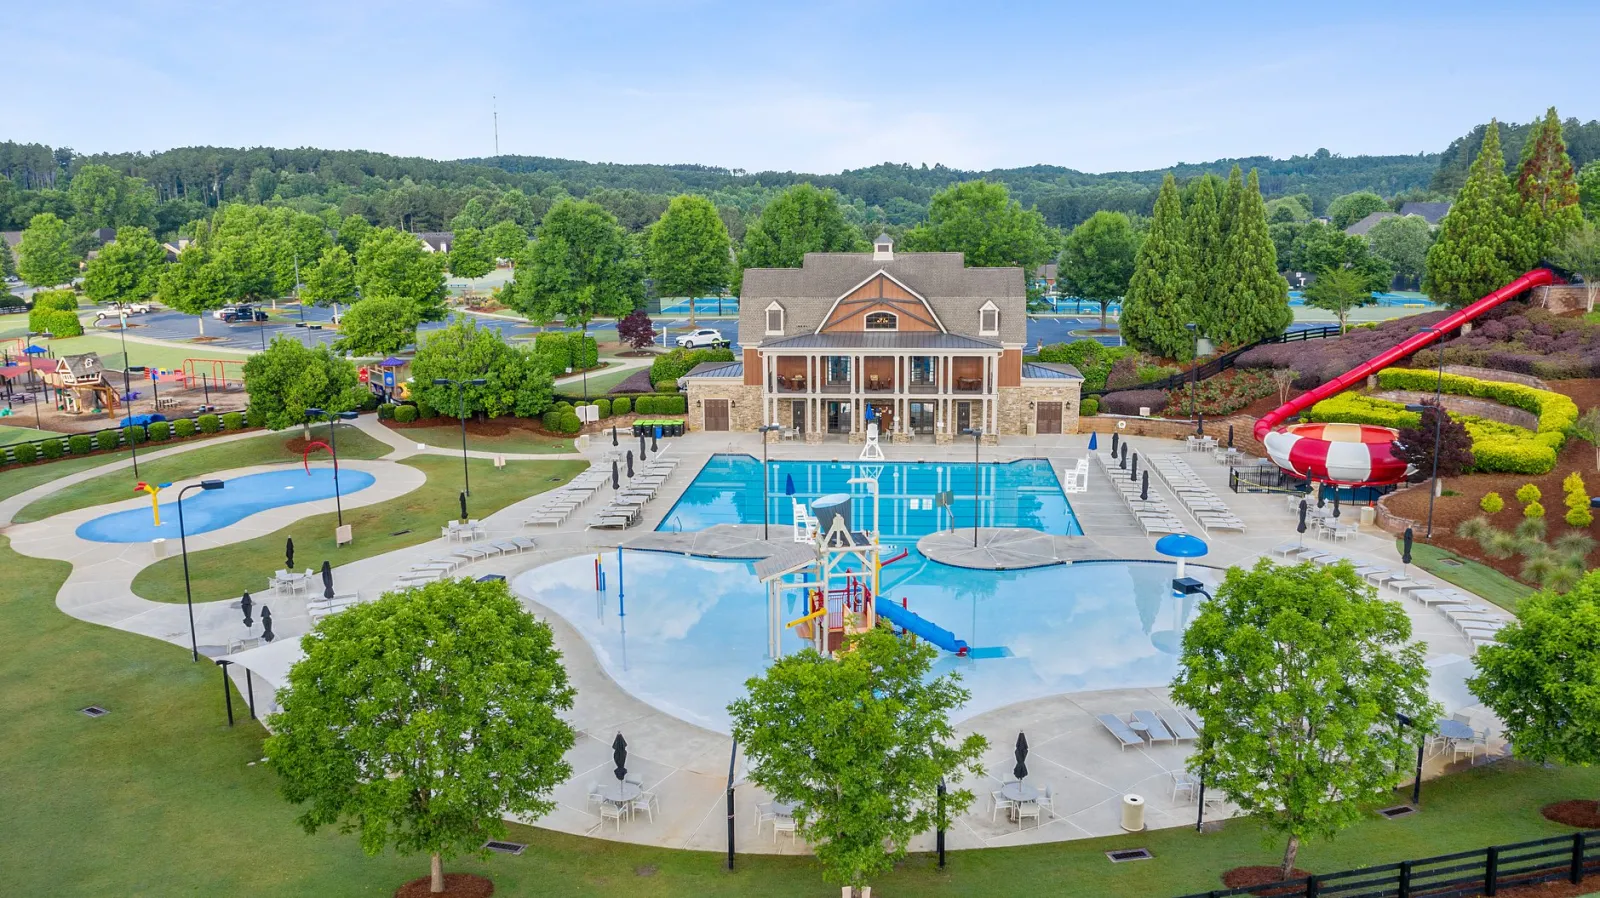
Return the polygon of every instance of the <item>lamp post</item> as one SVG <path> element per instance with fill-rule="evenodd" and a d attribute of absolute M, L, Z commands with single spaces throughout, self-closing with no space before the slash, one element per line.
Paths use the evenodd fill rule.
<path fill-rule="evenodd" d="M 1435 421 L 1435 443 L 1433 453 L 1428 515 L 1425 535 L 1425 539 L 1431 542 L 1433 522 L 1435 498 L 1439 490 L 1438 458 L 1442 444 L 1442 425 L 1444 414 L 1443 408 L 1435 405 L 1437 413 Z M 1420 404 L 1407 404 L 1404 408 L 1408 411 L 1420 414 L 1425 413 L 1429 406 Z"/>
<path fill-rule="evenodd" d="M 1425 742 L 1419 733 L 1418 742 L 1418 748 L 1412 794 L 1412 802 L 1413 806 L 1420 805 L 1420 793 L 1422 780 L 1425 748 Z M 1397 712 L 1396 717 L 1399 723 L 1403 726 L 1415 729 L 1415 723 L 1409 715 Z"/>
<path fill-rule="evenodd" d="M 130 373 L 142 373 L 147 369 L 143 366 L 128 366 L 123 367 L 124 379 L 124 397 L 131 395 Z M 137 447 L 137 442 L 130 432 L 128 438 L 130 450 L 132 454 L 132 468 L 134 476 L 138 478 Z M 130 399 L 128 409 L 128 418 L 130 431 L 133 426 L 137 426 L 132 423 L 132 407 Z"/>
<path fill-rule="evenodd" d="M 191 636 L 192 657 L 194 662 L 198 661 L 197 637 L 194 619 L 190 577 L 186 547 L 186 535 L 182 503 L 184 495 L 190 490 L 198 488 L 209 491 L 225 488 L 225 482 L 217 479 L 209 479 L 183 487 L 178 494 L 178 512 L 180 528 L 180 544 L 183 561 L 186 599 Z"/>
<path fill-rule="evenodd" d="M 978 535 L 980 515 L 979 506 L 980 463 L 979 454 L 983 432 L 983 428 L 968 428 L 962 431 L 962 436 L 971 435 L 974 439 L 974 506 L 973 517 L 974 527 L 973 544 L 974 548 L 978 548 Z"/>
<path fill-rule="evenodd" d="M 352 420 L 359 416 L 353 411 L 347 411 L 330 414 L 319 408 L 306 408 L 305 414 L 308 421 L 325 417 L 329 423 L 330 443 L 330 450 L 333 458 L 335 487 L 336 510 L 338 518 L 338 526 L 343 527 L 342 514 L 342 502 L 339 483 L 339 470 L 337 457 L 336 434 L 336 423 L 337 419 Z"/>
<path fill-rule="evenodd" d="M 761 434 L 763 448 L 762 469 L 763 491 L 763 540 L 769 539 L 769 505 L 768 441 L 767 434 L 782 430 L 781 426 L 774 424 L 766 424 L 758 427 L 758 433 Z"/>
<path fill-rule="evenodd" d="M 464 385 L 482 386 L 486 384 L 485 378 L 464 379 L 435 378 L 433 381 L 434 385 L 447 386 L 455 386 L 458 398 L 458 416 L 460 421 L 462 444 L 464 487 L 464 495 L 470 496 L 470 476 L 468 472 L 468 461 L 465 425 L 464 390 Z"/>
<path fill-rule="evenodd" d="M 1197 388 L 1199 369 L 1199 340 L 1198 325 L 1194 322 L 1185 323 L 1185 328 L 1191 333 L 1194 343 L 1194 350 L 1192 363 L 1191 394 L 1191 414 L 1197 414 Z"/>
<path fill-rule="evenodd" d="M 1200 580 L 1192 577 L 1181 577 L 1172 580 L 1171 587 L 1175 596 L 1186 596 L 1198 593 L 1209 601 L 1213 598 Z M 1204 797 L 1206 766 L 1203 758 L 1197 785 L 1197 812 L 1196 833 L 1203 832 L 1204 812 Z M 1205 749 L 1205 738 L 1203 723 L 1200 737 L 1201 749 Z"/>

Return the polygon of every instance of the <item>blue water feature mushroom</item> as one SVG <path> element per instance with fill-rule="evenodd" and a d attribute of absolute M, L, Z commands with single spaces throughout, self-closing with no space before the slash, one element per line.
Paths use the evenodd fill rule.
<path fill-rule="evenodd" d="M 1208 546 L 1203 540 L 1188 534 L 1176 533 L 1164 536 L 1156 542 L 1155 549 L 1159 554 L 1176 559 L 1177 568 L 1176 579 L 1185 577 L 1186 559 L 1202 557 L 1209 553 Z"/>

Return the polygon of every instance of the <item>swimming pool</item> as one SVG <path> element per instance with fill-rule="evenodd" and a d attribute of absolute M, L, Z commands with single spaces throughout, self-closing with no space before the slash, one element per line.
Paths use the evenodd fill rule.
<path fill-rule="evenodd" d="M 1182 632 L 1194 615 L 1194 599 L 1170 596 L 1171 564 L 1104 562 L 1006 572 L 973 571 L 936 564 L 916 554 L 883 569 L 881 595 L 946 628 L 975 647 L 1006 650 L 971 659 L 941 652 L 934 673 L 959 671 L 973 698 L 954 715 L 961 719 L 1011 704 L 1067 692 L 1103 689 L 1165 686 L 1176 672 Z M 564 618 L 581 633 L 610 677 L 629 693 L 656 708 L 717 732 L 729 732 L 726 704 L 744 694 L 744 681 L 767 667 L 767 599 L 751 563 L 628 550 L 619 576 L 616 551 L 603 556 L 608 590 L 595 590 L 594 556 L 580 556 L 540 567 L 516 577 L 512 587 Z M 790 591 L 780 610 L 785 622 L 800 615 L 798 594 Z M 792 629 L 783 629 L 783 650 L 787 655 L 806 647 Z M 1191 574 L 1213 584 L 1217 572 L 1190 567 Z"/>
<path fill-rule="evenodd" d="M 783 460 L 768 462 L 767 513 L 771 526 L 790 527 L 794 499 L 805 503 L 827 494 L 852 494 L 852 520 L 859 529 L 871 527 L 874 503 L 864 485 L 849 485 L 850 478 L 875 474 L 879 483 L 880 530 L 884 540 L 916 538 L 941 529 L 972 526 L 974 470 L 980 471 L 978 489 L 981 524 L 986 527 L 1027 527 L 1054 534 L 1074 535 L 1083 533 L 1049 461 L 1042 459 L 1025 459 L 1003 464 L 937 463 L 874 463 Z M 666 531 L 697 531 L 716 524 L 762 524 L 762 464 L 756 457 L 740 454 L 717 454 L 709 460 L 656 529 Z M 943 490 L 951 494 L 952 506 L 940 507 L 935 497 Z"/>
<path fill-rule="evenodd" d="M 228 526 L 256 513 L 279 507 L 334 497 L 334 475 L 332 469 L 318 467 L 307 473 L 299 468 L 248 475 L 227 480 L 223 490 L 192 490 L 183 500 L 184 531 L 190 536 Z M 163 491 L 160 507 L 162 525 L 155 528 L 150 508 L 146 506 L 101 516 L 81 524 L 75 532 L 80 538 L 107 543 L 127 543 L 179 537 L 177 493 Z M 339 473 L 339 493 L 347 496 L 372 485 L 376 479 L 368 472 L 344 468 Z"/>

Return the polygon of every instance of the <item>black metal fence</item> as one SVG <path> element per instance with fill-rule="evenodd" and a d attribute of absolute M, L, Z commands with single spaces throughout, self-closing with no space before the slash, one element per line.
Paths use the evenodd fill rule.
<path fill-rule="evenodd" d="M 1198 370 L 1192 369 L 1155 381 L 1119 389 L 1168 390 L 1188 384 L 1196 379 L 1205 380 L 1234 367 L 1237 358 L 1246 352 L 1259 346 L 1298 342 L 1340 336 L 1340 330 L 1336 325 L 1295 331 L 1263 339 L 1247 346 L 1226 353 L 1199 366 Z M 1083 396 L 1097 396 L 1116 391 L 1103 389 L 1094 391 L 1084 391 Z"/>
<path fill-rule="evenodd" d="M 1328 874 L 1319 874 L 1272 884 L 1195 893 L 1181 898 L 1224 898 L 1228 896 L 1274 896 L 1320 898 L 1463 898 L 1467 896 L 1495 896 L 1503 889 L 1561 880 L 1577 884 L 1600 872 L 1600 852 L 1590 852 L 1587 844 L 1600 836 L 1600 831 L 1589 831 L 1562 836 Z"/>
<path fill-rule="evenodd" d="M 1271 462 L 1259 462 L 1251 465 L 1241 465 L 1231 468 L 1229 474 L 1229 486 L 1235 493 L 1252 492 L 1282 492 L 1305 491 L 1307 483 L 1305 479 L 1279 468 Z"/>

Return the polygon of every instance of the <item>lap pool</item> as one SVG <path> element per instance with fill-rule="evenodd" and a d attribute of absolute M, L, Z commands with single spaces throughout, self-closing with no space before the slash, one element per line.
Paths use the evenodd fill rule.
<path fill-rule="evenodd" d="M 314 468 L 307 474 L 302 468 L 274 471 L 227 479 L 224 490 L 192 490 L 182 501 L 185 533 L 195 535 L 228 526 L 256 513 L 279 507 L 334 497 L 334 475 L 331 468 Z M 179 537 L 176 491 L 163 491 L 160 507 L 162 524 L 156 528 L 149 505 L 95 518 L 80 525 L 75 532 L 80 538 L 106 543 L 127 543 Z M 376 480 L 371 473 L 347 468 L 339 471 L 339 495 L 349 495 L 373 484 Z"/>
<path fill-rule="evenodd" d="M 967 570 L 930 561 L 915 550 L 916 538 L 936 530 L 972 526 L 974 476 L 983 526 L 1028 527 L 1059 535 L 1083 533 L 1048 461 L 1029 459 L 1005 464 L 871 464 L 785 460 L 768 465 L 766 512 L 777 540 L 788 540 L 792 503 L 840 492 L 854 495 L 852 516 L 858 527 L 870 527 L 872 499 L 863 487 L 845 482 L 855 475 L 877 476 L 882 540 L 907 556 L 883 568 L 880 593 L 974 646 L 973 658 L 941 653 L 934 672 L 959 671 L 973 698 L 956 713 L 958 719 L 1055 694 L 1103 689 L 1164 686 L 1175 675 L 1183 631 L 1195 613 L 1194 599 L 1171 596 L 1171 563 L 1099 562 L 1001 572 Z M 767 594 L 751 563 L 627 549 L 620 564 L 615 550 L 601 557 L 608 588 L 596 590 L 595 556 L 570 558 L 525 572 L 513 580 L 513 589 L 558 614 L 580 632 L 612 679 L 646 704 L 715 731 L 729 732 L 726 704 L 744 694 L 744 681 L 769 665 Z M 762 523 L 762 463 L 748 455 L 716 455 L 710 459 L 661 524 L 660 530 L 693 531 L 721 523 Z M 803 613 L 799 593 L 787 592 L 780 604 L 783 653 L 799 652 L 808 645 L 785 623 Z M 1214 585 L 1218 572 L 1190 567 L 1190 574 Z M 953 508 L 936 501 L 942 491 L 951 493 Z"/>

